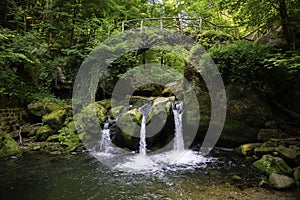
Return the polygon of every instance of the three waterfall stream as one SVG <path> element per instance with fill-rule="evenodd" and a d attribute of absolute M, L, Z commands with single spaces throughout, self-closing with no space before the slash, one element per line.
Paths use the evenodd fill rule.
<path fill-rule="evenodd" d="M 102 131 L 102 138 L 100 142 L 100 151 L 93 154 L 99 161 L 104 163 L 112 168 L 116 170 L 123 171 L 130 173 L 145 173 L 162 172 L 166 170 L 180 170 L 200 168 L 205 167 L 207 162 L 210 162 L 215 159 L 202 156 L 199 152 L 195 152 L 184 148 L 183 129 L 182 119 L 183 117 L 184 106 L 182 101 L 178 101 L 172 102 L 171 107 L 174 117 L 174 126 L 175 124 L 173 147 L 171 146 L 165 151 L 156 153 L 155 151 L 147 153 L 146 134 L 146 128 L 147 118 L 152 107 L 152 103 L 151 101 L 138 108 L 138 110 L 142 115 L 139 145 L 139 153 L 133 152 L 129 153 L 128 151 L 124 150 L 119 151 L 119 153 L 111 153 L 118 150 L 112 147 L 113 145 L 110 139 L 110 133 L 108 123 L 104 125 L 104 129 Z"/>

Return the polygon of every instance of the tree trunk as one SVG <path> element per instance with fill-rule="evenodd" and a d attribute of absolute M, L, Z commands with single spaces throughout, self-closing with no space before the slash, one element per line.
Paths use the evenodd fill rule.
<path fill-rule="evenodd" d="M 287 42 L 288 48 L 291 48 L 292 46 L 292 40 L 290 26 L 289 24 L 287 11 L 286 6 L 286 1 L 284 0 L 279 0 L 279 9 L 281 21 L 284 36 Z"/>

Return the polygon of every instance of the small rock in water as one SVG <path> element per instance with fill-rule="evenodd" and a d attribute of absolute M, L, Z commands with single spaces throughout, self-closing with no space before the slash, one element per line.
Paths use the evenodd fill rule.
<path fill-rule="evenodd" d="M 238 181 L 242 179 L 241 177 L 237 175 L 233 175 L 231 178 L 234 180 Z"/>
<path fill-rule="evenodd" d="M 292 188 L 296 186 L 296 182 L 290 177 L 284 175 L 274 174 L 274 173 L 270 175 L 269 180 L 271 186 L 277 189 L 287 189 Z"/>

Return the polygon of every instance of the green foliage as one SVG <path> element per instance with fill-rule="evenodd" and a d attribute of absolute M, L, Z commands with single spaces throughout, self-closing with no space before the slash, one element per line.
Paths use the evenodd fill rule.
<path fill-rule="evenodd" d="M 217 49 L 212 49 L 210 52 L 211 57 L 217 65 L 222 75 L 224 81 L 228 83 L 235 83 L 255 86 L 262 86 L 260 81 L 263 76 L 265 69 L 263 65 L 263 61 L 267 56 L 271 49 L 270 47 L 256 44 L 248 42 L 241 42 L 239 41 L 224 47 Z"/>
<path fill-rule="evenodd" d="M 233 34 L 228 34 L 222 31 L 214 30 L 205 30 L 198 34 L 198 39 L 199 43 L 205 47 L 207 49 L 215 46 L 216 45 L 220 46 L 225 45 L 228 43 L 232 42 L 234 38 L 233 39 Z"/>
<path fill-rule="evenodd" d="M 224 81 L 226 85 L 226 83 L 240 84 L 246 88 L 252 88 L 260 91 L 264 91 L 268 90 L 267 86 L 264 82 L 265 76 L 268 72 L 268 68 L 263 65 L 264 61 L 271 51 L 271 47 L 267 46 L 259 45 L 253 43 L 247 42 L 243 42 L 239 41 L 224 47 L 217 49 L 213 49 L 210 53 L 212 58 L 218 67 Z"/>
<path fill-rule="evenodd" d="M 299 53 L 293 52 L 282 53 L 270 46 L 260 45 L 253 43 L 240 41 L 218 49 L 213 49 L 210 54 L 220 71 L 225 84 L 235 84 L 240 86 L 245 89 L 251 89 L 259 92 L 272 98 L 286 100 L 294 95 L 299 85 L 299 76 L 300 72 L 299 61 Z"/>

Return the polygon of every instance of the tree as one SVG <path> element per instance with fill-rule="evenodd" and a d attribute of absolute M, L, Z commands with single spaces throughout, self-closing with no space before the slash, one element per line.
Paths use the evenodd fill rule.
<path fill-rule="evenodd" d="M 247 1 L 241 0 L 233 0 L 235 1 L 227 0 L 222 0 L 218 2 L 219 7 L 223 10 L 227 10 L 228 13 L 233 16 L 234 21 L 240 25 L 248 27 L 264 27 L 267 29 L 273 28 L 275 26 L 282 25 L 283 30 L 285 38 L 289 47 L 291 47 L 292 40 L 291 31 L 290 33 L 289 15 L 291 10 L 296 7 L 299 7 L 300 5 L 299 1 L 295 0 L 245 0 Z"/>

